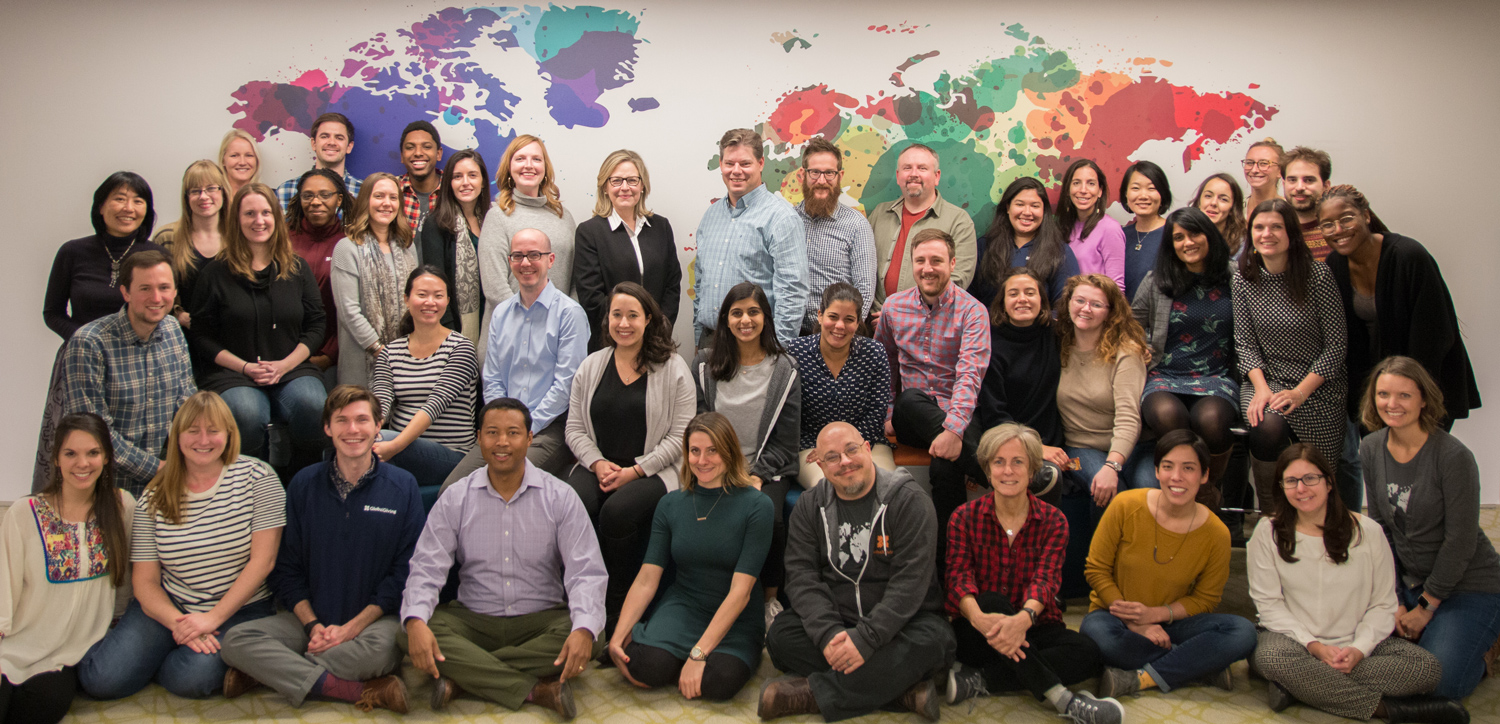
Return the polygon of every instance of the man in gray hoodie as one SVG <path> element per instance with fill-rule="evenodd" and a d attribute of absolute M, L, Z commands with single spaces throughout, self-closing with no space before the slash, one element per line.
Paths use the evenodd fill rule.
<path fill-rule="evenodd" d="M 786 593 L 792 605 L 775 619 L 765 641 L 774 666 L 791 675 L 768 682 L 761 692 L 758 713 L 762 719 L 819 712 L 829 722 L 860 716 L 894 703 L 936 722 L 939 699 L 932 676 L 952 663 L 956 646 L 951 628 L 941 616 L 942 598 L 935 561 L 937 526 L 932 502 L 905 470 L 887 471 L 875 467 L 868 444 L 850 424 L 834 421 L 820 432 L 813 454 L 828 481 L 806 492 L 791 513 L 786 550 Z"/>

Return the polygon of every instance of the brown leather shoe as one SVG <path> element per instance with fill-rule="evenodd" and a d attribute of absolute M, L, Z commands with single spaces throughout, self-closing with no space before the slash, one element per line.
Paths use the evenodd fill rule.
<path fill-rule="evenodd" d="M 434 686 L 430 701 L 432 711 L 442 711 L 462 690 L 457 684 L 447 677 L 438 677 L 434 682 Z"/>
<path fill-rule="evenodd" d="M 803 677 L 785 676 L 766 682 L 760 694 L 757 714 L 763 721 L 791 715 L 816 714 L 821 713 L 807 679 Z"/>
<path fill-rule="evenodd" d="M 550 709 L 556 712 L 566 720 L 571 720 L 576 716 L 577 710 L 570 683 L 554 678 L 550 678 L 538 682 L 532 689 L 530 701 L 539 706 Z"/>
<path fill-rule="evenodd" d="M 227 699 L 236 698 L 261 685 L 257 680 L 244 672 L 232 667 L 228 667 L 223 680 L 223 696 Z"/>
<path fill-rule="evenodd" d="M 902 697 L 901 702 L 907 709 L 920 715 L 929 721 L 936 721 L 940 720 L 939 697 L 934 682 L 930 679 L 924 679 L 908 689 Z"/>
<path fill-rule="evenodd" d="M 360 711 L 368 712 L 376 708 L 388 709 L 399 714 L 406 714 L 408 710 L 408 699 L 407 688 L 400 675 L 388 675 L 364 682 L 360 699 L 355 705 Z"/>

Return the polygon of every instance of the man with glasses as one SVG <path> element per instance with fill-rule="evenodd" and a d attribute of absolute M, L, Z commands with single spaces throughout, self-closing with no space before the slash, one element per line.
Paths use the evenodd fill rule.
<path fill-rule="evenodd" d="M 498 304 L 490 321 L 488 342 L 481 377 L 482 395 L 486 402 L 502 398 L 518 398 L 531 412 L 533 436 L 526 457 L 537 468 L 559 477 L 573 458 L 564 438 L 573 375 L 586 356 L 590 332 L 586 314 L 580 305 L 557 289 L 547 275 L 555 260 L 548 237 L 537 229 L 522 229 L 511 238 L 509 260 L 511 274 L 518 282 L 519 292 Z M 484 464 L 476 445 L 459 463 L 444 483 L 445 488 L 476 470 Z"/>
<path fill-rule="evenodd" d="M 358 196 L 363 182 L 346 171 L 346 160 L 353 147 L 354 129 L 351 121 L 342 113 L 330 112 L 317 117 L 310 132 L 311 146 L 315 156 L 315 168 L 328 169 L 341 176 L 350 196 Z M 296 195 L 299 176 L 288 180 L 278 187 L 276 193 L 284 213 Z M 225 204 L 231 203 L 231 199 L 226 199 Z"/>
<path fill-rule="evenodd" d="M 875 293 L 875 252 L 873 231 L 867 219 L 857 211 L 839 202 L 842 191 L 842 151 L 832 143 L 818 136 L 804 147 L 800 173 L 803 201 L 796 208 L 805 225 L 809 276 L 809 292 L 801 331 L 804 336 L 819 331 L 816 317 L 824 289 L 835 283 L 846 282 L 858 289 L 864 302 L 859 319 L 867 318 Z"/>
<path fill-rule="evenodd" d="M 1309 249 L 1317 261 L 1325 261 L 1331 250 L 1324 240 L 1325 235 L 1333 230 L 1320 228 L 1318 210 L 1321 199 L 1328 189 L 1331 172 L 1331 158 L 1326 152 L 1302 146 L 1294 147 L 1282 160 L 1283 190 L 1285 198 L 1297 212 L 1303 235 Z"/>
<path fill-rule="evenodd" d="M 832 422 L 821 430 L 813 454 L 827 480 L 804 494 L 791 515 L 786 552 L 786 593 L 792 605 L 777 617 L 768 631 L 766 645 L 774 666 L 792 675 L 771 681 L 762 688 L 758 712 L 762 720 L 797 714 L 820 714 L 829 722 L 868 714 L 891 703 L 937 721 L 939 700 L 931 674 L 951 665 L 957 648 L 953 631 L 941 614 L 943 600 L 934 553 L 938 531 L 931 501 L 905 470 L 888 471 L 875 467 L 868 444 L 849 423 Z"/>

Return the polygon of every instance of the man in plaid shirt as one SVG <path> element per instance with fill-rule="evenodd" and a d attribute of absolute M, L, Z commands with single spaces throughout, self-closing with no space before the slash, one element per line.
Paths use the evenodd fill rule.
<path fill-rule="evenodd" d="M 99 415 L 109 426 L 117 470 L 116 484 L 138 496 L 163 464 L 158 456 L 168 438 L 171 421 L 182 401 L 197 392 L 184 335 L 176 319 L 169 314 L 177 293 L 172 269 L 165 255 L 155 250 L 137 252 L 122 261 L 119 274 L 125 309 L 84 325 L 70 339 L 65 354 L 65 413 L 90 412 Z"/>
<path fill-rule="evenodd" d="M 950 281 L 956 265 L 954 237 L 939 229 L 925 229 L 915 236 L 910 247 L 917 285 L 887 297 L 874 337 L 885 346 L 892 367 L 893 401 L 886 431 L 903 444 L 927 450 L 932 457 L 928 475 L 940 530 L 945 530 L 950 514 L 967 500 L 964 478 L 984 479 L 973 459 L 981 431 L 973 422 L 980 384 L 989 362 L 991 347 L 989 316 L 982 304 Z M 939 536 L 939 562 L 947 541 Z"/>
<path fill-rule="evenodd" d="M 414 233 L 418 230 L 420 223 L 437 203 L 442 176 L 440 165 L 442 158 L 442 148 L 438 132 L 430 122 L 422 120 L 409 123 L 403 131 L 399 145 L 401 161 L 408 172 L 399 177 L 404 213 Z"/>
<path fill-rule="evenodd" d="M 354 129 L 352 122 L 343 114 L 335 112 L 321 114 L 314 122 L 310 133 L 313 152 L 316 160 L 314 168 L 323 168 L 331 170 L 342 177 L 347 190 L 351 196 L 350 203 L 359 194 L 363 181 L 350 175 L 346 169 L 347 156 L 353 149 Z M 287 209 L 297 192 L 300 175 L 281 184 L 275 191 L 284 213 Z"/>

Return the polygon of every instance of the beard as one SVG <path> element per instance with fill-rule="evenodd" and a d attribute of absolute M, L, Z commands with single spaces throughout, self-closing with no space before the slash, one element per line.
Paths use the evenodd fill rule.
<path fill-rule="evenodd" d="M 832 218 L 839 202 L 839 189 L 831 186 L 824 186 L 812 187 L 804 180 L 802 187 L 805 209 L 808 215 L 815 218 Z M 831 192 L 825 198 L 818 198 L 814 193 L 814 188 L 827 189 Z"/>

